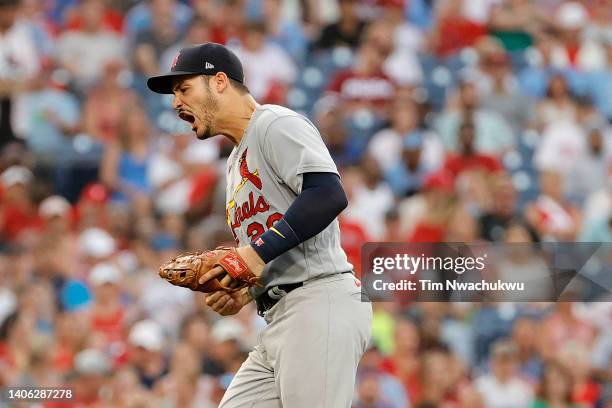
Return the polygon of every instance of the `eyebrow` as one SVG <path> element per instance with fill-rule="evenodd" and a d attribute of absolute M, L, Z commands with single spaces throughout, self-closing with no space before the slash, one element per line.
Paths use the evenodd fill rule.
<path fill-rule="evenodd" d="M 179 79 L 181 80 L 177 80 L 175 84 L 173 85 L 172 90 L 174 92 L 176 92 L 180 88 L 185 85 L 187 85 L 185 79 Z"/>

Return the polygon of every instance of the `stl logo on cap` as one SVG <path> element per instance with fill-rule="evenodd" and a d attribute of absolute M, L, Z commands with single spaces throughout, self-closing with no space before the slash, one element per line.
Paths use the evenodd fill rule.
<path fill-rule="evenodd" d="M 172 71 L 175 67 L 177 63 L 178 59 L 180 55 L 180 50 L 173 59 L 171 65 L 171 67 Z"/>

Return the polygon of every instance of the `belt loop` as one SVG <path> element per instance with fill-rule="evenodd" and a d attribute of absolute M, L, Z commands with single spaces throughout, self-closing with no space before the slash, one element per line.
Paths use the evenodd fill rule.
<path fill-rule="evenodd" d="M 272 286 L 267 292 L 268 296 L 272 299 L 277 301 L 287 295 L 287 292 L 279 287 L 280 286 Z"/>

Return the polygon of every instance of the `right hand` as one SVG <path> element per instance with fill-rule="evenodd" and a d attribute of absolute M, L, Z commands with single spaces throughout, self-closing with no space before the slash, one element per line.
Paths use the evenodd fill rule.
<path fill-rule="evenodd" d="M 216 312 L 223 316 L 233 315 L 239 312 L 246 304 L 250 302 L 251 298 L 247 287 L 237 292 L 230 293 L 223 291 L 217 291 L 207 295 L 206 298 L 206 304 Z"/>

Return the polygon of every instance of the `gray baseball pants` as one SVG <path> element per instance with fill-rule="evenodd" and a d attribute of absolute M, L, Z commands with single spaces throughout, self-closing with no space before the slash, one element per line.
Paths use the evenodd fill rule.
<path fill-rule="evenodd" d="M 292 291 L 284 297 L 266 313 L 267 326 L 260 334 L 257 344 L 237 373 L 221 401 L 220 408 L 350 408 L 354 391 L 357 366 L 369 342 L 372 318 L 371 303 L 361 301 L 361 286 L 352 274 L 340 274 L 306 282 L 303 286 Z"/>

